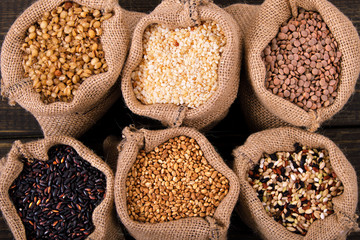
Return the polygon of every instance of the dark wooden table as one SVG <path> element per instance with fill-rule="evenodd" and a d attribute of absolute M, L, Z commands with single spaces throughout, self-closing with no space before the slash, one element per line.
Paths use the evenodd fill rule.
<path fill-rule="evenodd" d="M 332 119 L 323 124 L 322 128 L 317 132 L 331 138 L 342 150 L 356 169 L 358 175 L 360 175 L 360 84 L 359 80 L 356 87 L 356 92 L 342 111 Z M 149 120 L 132 114 L 126 107 L 122 99 L 119 99 L 116 103 L 100 121 L 83 136 L 79 139 L 90 148 L 94 150 L 99 156 L 103 156 L 102 145 L 103 140 L 110 134 L 120 136 L 122 129 L 130 124 L 134 124 L 138 128 L 142 127 L 151 129 L 160 127 L 159 122 Z M 40 128 L 34 117 L 19 106 L 12 107 L 7 104 L 7 100 L 0 102 L 0 157 L 4 156 L 9 150 L 12 144 L 16 140 L 29 141 L 42 138 L 42 133 Z M 236 101 L 231 108 L 227 117 L 218 125 L 210 131 L 205 134 L 229 165 L 232 165 L 232 158 L 231 153 L 234 148 L 242 144 L 250 134 L 241 114 L 239 102 Z M 8 30 L 19 14 L 27 8 L 34 0 L 0 0 L 0 43 L 1 45 Z M 353 21 L 354 25 L 360 30 L 360 0 L 329 0 Z M 240 217 L 234 212 L 231 220 L 231 224 L 228 235 L 229 239 L 259 239 L 240 219 Z M 128 10 L 146 12 L 152 11 L 161 1 L 159 0 L 120 0 L 120 5 Z M 236 3 L 261 4 L 263 0 L 215 0 L 215 2 L 221 6 L 226 6 Z M 12 239 L 12 235 L 3 218 L 0 216 L 0 240 Z M 360 239 L 360 233 L 352 233 L 347 239 Z M 126 238 L 131 239 L 131 237 L 125 232 Z"/>

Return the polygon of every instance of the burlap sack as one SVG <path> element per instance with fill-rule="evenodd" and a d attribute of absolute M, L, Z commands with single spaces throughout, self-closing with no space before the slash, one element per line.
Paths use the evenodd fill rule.
<path fill-rule="evenodd" d="M 129 55 L 123 71 L 121 87 L 123 96 L 127 106 L 134 113 L 161 121 L 165 126 L 178 126 L 182 125 L 201 129 L 209 125 L 214 125 L 225 117 L 231 105 L 235 99 L 238 90 L 239 76 L 241 57 L 241 45 L 238 26 L 232 17 L 222 9 L 217 6 L 210 0 L 163 0 L 161 4 L 152 12 L 148 15 L 140 20 L 135 29 Z M 144 31 L 149 25 L 156 23 L 163 24 L 172 29 L 193 26 L 201 21 L 207 20 L 212 20 L 217 22 L 224 32 L 227 42 L 219 64 L 218 75 L 219 86 L 217 90 L 208 101 L 196 108 L 191 109 L 184 106 L 178 106 L 174 104 L 162 104 L 144 105 L 137 99 L 134 93 L 131 81 L 131 74 L 141 61 L 143 52 L 142 40 Z"/>
<path fill-rule="evenodd" d="M 107 72 L 91 76 L 82 83 L 77 93 L 72 102 L 68 103 L 62 102 L 57 102 L 46 105 L 40 99 L 40 95 L 32 89 L 32 80 L 29 78 L 24 78 L 24 72 L 22 64 L 22 55 L 21 46 L 24 41 L 26 31 L 30 26 L 40 18 L 45 11 L 50 11 L 66 0 L 38 0 L 27 9 L 18 18 L 12 26 L 6 36 L 2 47 L 1 58 L 1 71 L 2 78 L 1 87 L 2 95 L 7 97 L 11 105 L 17 103 L 28 111 L 32 113 L 39 123 L 45 136 L 56 135 L 66 135 L 75 137 L 79 137 L 97 121 L 110 107 L 120 95 L 120 90 L 116 83 L 126 57 L 129 45 L 130 36 L 136 23 L 144 14 L 125 11 L 118 4 L 116 0 L 75 0 L 76 3 L 106 12 L 113 12 L 114 16 L 102 23 L 103 33 L 100 40 L 103 46 L 106 61 L 109 67 Z"/>
<path fill-rule="evenodd" d="M 72 138 L 64 136 L 52 136 L 44 139 L 23 144 L 19 141 L 15 141 L 10 151 L 7 156 L 1 159 L 0 166 L 0 206 L 2 213 L 8 224 L 13 234 L 14 238 L 18 240 L 22 239 L 26 239 L 25 229 L 19 216 L 9 197 L 8 192 L 10 186 L 19 175 L 23 168 L 23 164 L 20 159 L 24 157 L 29 159 L 48 160 L 47 152 L 52 146 L 60 144 L 71 146 L 82 158 L 90 163 L 94 167 L 101 171 L 106 177 L 106 190 L 105 197 L 101 202 L 93 211 L 92 219 L 95 229 L 93 233 L 87 239 L 124 239 L 122 232 L 117 226 L 114 208 L 114 196 L 113 192 L 114 182 L 114 174 L 106 163 L 93 152 L 78 141 Z"/>
<path fill-rule="evenodd" d="M 247 73 L 253 89 L 254 94 L 249 97 L 254 98 L 258 100 L 249 100 L 250 103 L 259 101 L 258 107 L 250 106 L 251 110 L 246 114 L 250 115 L 254 113 L 261 116 L 265 119 L 280 119 L 283 121 L 276 121 L 280 124 L 278 125 L 273 122 L 266 120 L 255 124 L 262 125 L 262 129 L 282 125 L 281 122 L 286 122 L 296 126 L 306 127 L 309 131 L 315 131 L 324 121 L 329 119 L 342 109 L 355 89 L 355 85 L 360 72 L 360 42 L 358 34 L 355 28 L 349 19 L 344 15 L 333 5 L 325 0 L 266 0 L 261 6 L 246 37 L 245 44 L 246 48 L 245 53 L 245 62 Z M 308 112 L 287 100 L 271 93 L 265 87 L 265 76 L 266 72 L 265 65 L 262 59 L 261 54 L 264 49 L 267 45 L 277 34 L 282 23 L 286 22 L 291 17 L 297 15 L 298 8 L 315 11 L 320 13 L 330 30 L 339 44 L 339 48 L 342 53 L 340 83 L 337 91 L 338 95 L 332 105 L 313 111 Z M 254 116 L 253 119 L 263 120 Z M 269 113 L 273 115 L 269 117 Z"/>
<path fill-rule="evenodd" d="M 173 128 L 162 130 L 152 131 L 143 129 L 136 131 L 131 131 L 130 128 L 125 128 L 123 132 L 123 140 L 118 147 L 122 150 L 118 156 L 117 169 L 115 181 L 115 201 L 117 212 L 122 222 L 133 237 L 146 240 L 157 239 L 198 239 L 226 239 L 227 232 L 230 222 L 230 217 L 238 197 L 239 193 L 239 186 L 237 177 L 231 169 L 230 170 L 208 140 L 196 130 L 190 128 L 182 127 L 180 128 Z M 131 220 L 128 214 L 126 198 L 125 184 L 128 172 L 132 166 L 140 149 L 145 149 L 146 153 L 152 150 L 157 146 L 170 139 L 182 135 L 184 135 L 195 139 L 201 148 L 207 161 L 219 172 L 225 176 L 229 181 L 230 188 L 228 193 L 217 208 L 213 217 L 199 218 L 201 217 L 192 217 L 161 223 L 143 223 Z"/>
<path fill-rule="evenodd" d="M 275 129 L 267 130 L 253 134 L 246 141 L 244 145 L 234 150 L 233 154 L 235 158 L 234 169 L 239 178 L 240 183 L 239 214 L 243 220 L 247 224 L 264 239 L 300 240 L 303 239 L 315 240 L 330 239 L 346 239 L 346 235 L 353 230 L 358 228 L 355 213 L 358 201 L 358 190 L 356 173 L 352 166 L 338 147 L 329 139 L 321 135 L 290 127 L 284 127 Z M 337 197 L 333 198 L 334 210 L 334 214 L 330 215 L 323 220 L 316 220 L 310 227 L 308 232 L 304 237 L 289 231 L 283 226 L 267 214 L 255 191 L 247 180 L 248 171 L 258 164 L 264 151 L 270 154 L 279 151 L 294 151 L 293 144 L 297 142 L 306 146 L 327 149 L 329 153 L 331 165 L 344 186 L 344 190 L 343 194 Z"/>
<path fill-rule="evenodd" d="M 240 77 L 239 89 L 238 98 L 241 104 L 241 109 L 247 123 L 251 130 L 255 132 L 259 130 L 263 130 L 264 125 L 270 128 L 289 125 L 282 121 L 278 118 L 271 114 L 259 101 L 254 95 L 254 92 L 249 82 L 249 79 L 244 69 L 242 69 Z M 234 4 L 230 6 L 223 9 L 228 12 L 235 19 L 239 26 L 241 32 L 241 36 L 245 37 L 248 33 L 252 24 L 254 17 L 255 19 L 260 9 L 260 5 Z"/>
<path fill-rule="evenodd" d="M 264 105 L 261 104 L 258 98 L 256 98 L 255 94 L 252 87 L 249 82 L 249 78 L 243 76 L 239 89 L 239 99 L 241 106 L 247 125 L 252 132 L 260 131 L 266 129 L 275 128 L 279 127 L 290 126 L 290 124 L 285 122 L 279 118 L 272 114 L 266 109 Z M 245 75 L 247 73 L 241 73 Z"/>

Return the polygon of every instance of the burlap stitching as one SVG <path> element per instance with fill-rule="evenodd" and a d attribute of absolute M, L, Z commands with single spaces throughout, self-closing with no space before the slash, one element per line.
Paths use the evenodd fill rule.
<path fill-rule="evenodd" d="M 181 126 L 185 117 L 186 113 L 187 107 L 186 107 L 183 105 L 181 105 L 178 110 L 178 114 L 174 122 L 173 123 L 173 127 L 177 127 Z"/>
<path fill-rule="evenodd" d="M 117 149 L 120 153 L 121 150 L 122 152 L 123 146 L 124 145 L 126 141 L 124 138 L 121 142 L 120 140 L 119 146 L 118 144 Z"/>
<path fill-rule="evenodd" d="M 16 100 L 15 96 L 12 95 L 15 94 L 17 89 L 22 89 L 20 88 L 25 87 L 32 84 L 30 80 L 28 78 L 24 79 L 17 83 L 7 87 L 5 86 L 3 78 L 1 78 L 1 94 L 3 98 L 7 98 L 10 106 L 15 106 L 16 103 L 15 98 Z"/>
<path fill-rule="evenodd" d="M 337 215 L 339 219 L 339 222 L 342 222 L 344 226 L 346 226 L 348 228 L 349 234 L 351 231 L 358 232 L 360 231 L 360 229 L 358 223 L 357 224 L 358 215 L 355 214 L 353 217 L 351 217 L 345 213 L 341 212 L 343 211 L 339 211 L 338 210 Z"/>
<path fill-rule="evenodd" d="M 26 158 L 28 162 L 33 163 L 35 159 L 34 158 L 30 152 L 29 154 L 29 151 L 24 147 L 23 143 L 19 140 L 18 140 L 14 142 L 14 147 L 15 145 L 16 149 L 20 155 L 21 154 L 24 158 Z"/>
<path fill-rule="evenodd" d="M 296 3 L 296 0 L 289 0 L 289 3 L 292 14 L 292 16 L 297 17 L 298 15 L 298 7 Z"/>
<path fill-rule="evenodd" d="M 124 142 L 129 141 L 135 139 L 138 144 L 138 146 L 143 147 L 145 144 L 145 134 L 143 130 L 143 129 L 138 130 L 133 124 L 128 127 L 126 127 L 124 128 L 122 133 L 123 135 L 124 141 L 121 142 Z M 122 149 L 122 146 L 121 147 Z"/>
<path fill-rule="evenodd" d="M 215 218 L 211 217 L 206 217 L 205 219 L 209 224 L 210 231 L 209 234 L 209 239 L 212 240 L 219 240 L 221 236 L 221 231 L 223 231 L 223 227 L 217 222 Z"/>
<path fill-rule="evenodd" d="M 320 126 L 320 124 L 321 118 L 319 113 L 315 111 L 311 110 L 310 112 L 309 110 L 309 113 L 311 117 L 312 121 L 311 119 L 311 125 L 307 130 L 311 132 L 315 132 Z"/>
<path fill-rule="evenodd" d="M 21 89 L 22 87 L 26 87 L 28 85 L 32 85 L 32 80 L 28 78 L 26 78 L 14 84 L 7 87 L 4 85 L 3 84 L 2 91 L 4 91 L 4 93 L 6 97 L 10 97 L 10 99 L 12 95 L 15 94 L 17 89 Z"/>
<path fill-rule="evenodd" d="M 256 162 L 255 162 L 245 153 L 241 151 L 241 148 L 238 152 L 237 150 L 234 155 L 236 155 L 233 157 L 238 158 L 236 157 L 240 156 L 245 159 L 247 160 L 247 161 L 250 165 L 251 166 L 255 166 L 256 164 Z"/>
<path fill-rule="evenodd" d="M 198 9 L 201 5 L 205 5 L 214 1 L 212 0 L 179 0 L 180 3 L 184 5 L 185 10 L 186 10 L 189 17 L 192 22 L 193 26 L 197 26 L 201 23 L 199 15 Z"/>
<path fill-rule="evenodd" d="M 127 127 L 125 127 L 122 131 L 122 139 L 117 147 L 117 149 L 119 152 L 122 151 L 123 147 L 124 144 L 128 141 L 134 136 L 134 132 L 138 131 L 135 126 L 136 125 L 132 124 Z"/>

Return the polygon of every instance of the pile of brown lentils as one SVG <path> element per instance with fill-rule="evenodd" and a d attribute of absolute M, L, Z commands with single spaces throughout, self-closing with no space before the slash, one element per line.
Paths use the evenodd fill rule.
<path fill-rule="evenodd" d="M 323 219 L 334 212 L 333 209 L 332 198 L 341 195 L 344 190 L 342 183 L 336 175 L 331 166 L 329 156 L 327 151 L 322 149 L 312 149 L 295 144 L 295 152 L 277 152 L 273 154 L 264 154 L 258 166 L 248 172 L 248 181 L 255 190 L 267 213 L 288 230 L 295 233 L 305 235 L 313 222 L 318 219 Z"/>
<path fill-rule="evenodd" d="M 140 151 L 134 164 L 128 174 L 126 181 L 126 186 L 128 213 L 131 219 L 136 221 L 153 223 L 164 222 L 189 217 L 200 217 L 213 216 L 216 208 L 227 194 L 229 190 L 229 182 L 225 176 L 215 170 L 206 160 L 200 147 L 194 139 L 184 136 L 180 136 L 169 140 L 148 153 L 142 150 Z"/>
<path fill-rule="evenodd" d="M 50 12 L 45 12 L 40 20 L 29 28 L 22 49 L 24 53 L 23 58 L 23 64 L 25 72 L 25 77 L 30 77 L 33 81 L 33 87 L 41 96 L 41 100 L 45 103 L 52 103 L 58 101 L 71 102 L 81 83 L 87 78 L 94 74 L 99 74 L 108 70 L 108 66 L 105 61 L 104 54 L 100 41 L 100 37 L 102 33 L 101 23 L 111 17 L 111 13 L 102 14 L 99 10 L 96 10 L 70 2 L 66 2 Z"/>
<path fill-rule="evenodd" d="M 300 9 L 297 17 L 292 18 L 281 26 L 278 34 L 269 44 L 264 50 L 262 54 L 267 70 L 265 86 L 269 91 L 293 103 L 307 111 L 314 110 L 331 105 L 334 101 L 337 95 L 336 91 L 338 87 L 340 72 L 341 72 L 340 63 L 342 55 L 338 48 L 338 44 L 319 13 Z"/>

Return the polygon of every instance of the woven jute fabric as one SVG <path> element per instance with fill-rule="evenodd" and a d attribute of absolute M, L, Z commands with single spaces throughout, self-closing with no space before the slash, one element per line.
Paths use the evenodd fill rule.
<path fill-rule="evenodd" d="M 14 142 L 10 151 L 0 162 L 0 207 L 3 215 L 11 230 L 13 235 L 16 240 L 26 240 L 25 228 L 9 196 L 8 191 L 11 185 L 21 172 L 23 168 L 22 158 L 32 159 L 36 159 L 44 161 L 48 161 L 48 151 L 52 146 L 60 144 L 71 146 L 82 158 L 90 163 L 94 167 L 103 173 L 106 177 L 106 188 L 105 197 L 95 209 L 92 215 L 92 220 L 95 227 L 94 232 L 86 239 L 125 239 L 116 222 L 116 216 L 114 206 L 114 195 L 113 191 L 114 185 L 114 176 L 113 172 L 107 164 L 92 151 L 76 140 L 70 137 L 64 136 L 51 136 L 44 139 L 26 143 L 21 143 L 19 140 Z"/>
<path fill-rule="evenodd" d="M 107 72 L 91 76 L 84 81 L 80 86 L 74 98 L 70 103 L 60 102 L 45 104 L 40 100 L 40 95 L 32 89 L 32 80 L 29 78 L 24 78 L 24 70 L 22 64 L 22 55 L 21 46 L 24 41 L 27 29 L 39 19 L 45 11 L 50 11 L 66 1 L 64 0 L 39 0 L 33 4 L 21 14 L 11 27 L 5 38 L 2 48 L 1 55 L 1 73 L 2 77 L 1 88 L 2 95 L 7 97 L 11 105 L 17 103 L 25 109 L 33 114 L 38 121 L 42 129 L 45 136 L 56 135 L 66 135 L 75 137 L 79 137 L 88 129 L 105 113 L 121 94 L 119 87 L 115 87 L 127 54 L 130 41 L 130 36 L 135 24 L 145 14 L 137 13 L 133 13 L 123 10 L 118 4 L 116 0 L 73 0 L 78 4 L 107 12 L 113 12 L 113 16 L 102 23 L 103 33 L 100 39 L 102 45 L 105 53 L 105 58 L 109 68 Z"/>
<path fill-rule="evenodd" d="M 358 228 L 355 213 L 358 201 L 358 192 L 357 179 L 355 171 L 340 149 L 329 139 L 321 135 L 291 127 L 275 128 L 252 134 L 243 145 L 234 150 L 233 154 L 235 158 L 234 169 L 240 181 L 240 193 L 238 210 L 241 217 L 252 229 L 265 239 L 278 240 L 278 239 L 289 240 L 299 240 L 345 239 L 348 233 Z M 291 232 L 267 214 L 260 201 L 257 196 L 256 192 L 247 180 L 249 170 L 259 163 L 263 153 L 271 154 L 278 151 L 294 151 L 294 143 L 300 143 L 300 145 L 308 146 L 312 148 L 320 148 L 325 149 L 329 152 L 330 162 L 336 174 L 341 181 L 344 187 L 344 193 L 332 199 L 334 207 L 334 214 L 330 215 L 323 220 L 316 220 L 310 227 L 306 235 L 302 236 Z"/>
<path fill-rule="evenodd" d="M 246 72 L 243 68 L 240 76 L 239 91 L 238 96 L 245 119 L 250 129 L 255 132 L 259 130 L 263 130 L 263 126 L 267 126 L 267 128 L 272 128 L 276 127 L 289 125 L 269 112 L 259 101 L 255 96 L 252 88 L 249 82 L 249 78 L 246 73 Z M 239 26 L 241 32 L 240 36 L 244 37 L 247 36 L 249 30 L 252 25 L 253 20 L 256 16 L 260 8 L 260 5 L 234 4 L 230 6 L 223 9 L 228 12 L 235 19 Z"/>
<path fill-rule="evenodd" d="M 117 168 L 115 182 L 115 203 L 118 214 L 122 222 L 133 237 L 146 240 L 157 239 L 190 239 L 226 239 L 227 232 L 230 222 L 230 217 L 239 195 L 239 185 L 238 180 L 234 172 L 227 166 L 211 144 L 203 135 L 193 128 L 179 127 L 181 128 L 172 128 L 152 131 L 143 129 L 139 130 L 132 130 L 126 127 L 123 131 L 123 139 L 118 146 L 120 150 L 117 160 Z M 198 217 L 190 217 L 162 223 L 143 223 L 132 220 L 128 215 L 126 194 L 126 180 L 128 173 L 135 161 L 140 150 L 143 149 L 147 152 L 151 151 L 157 146 L 165 142 L 170 139 L 182 135 L 187 136 L 196 140 L 203 152 L 204 156 L 212 167 L 225 176 L 229 181 L 229 192 L 217 208 L 213 217 L 208 217 L 204 218 Z"/>
<path fill-rule="evenodd" d="M 225 11 L 208 0 L 164 0 L 155 10 L 145 17 L 140 20 L 136 27 L 134 32 L 129 55 L 123 71 L 121 84 L 122 92 L 125 102 L 129 109 L 136 114 L 152 118 L 161 121 L 164 125 L 173 127 L 182 125 L 198 129 L 202 129 L 210 125 L 214 125 L 225 117 L 231 105 L 236 97 L 238 89 L 241 57 L 241 46 L 239 34 L 239 29 L 234 19 Z M 213 21 L 217 22 L 223 31 L 227 41 L 226 45 L 220 59 L 218 71 L 218 79 L 219 87 L 205 103 L 195 108 L 188 108 L 184 106 L 178 106 L 174 104 L 156 104 L 146 105 L 141 103 L 135 96 L 132 85 L 131 74 L 140 63 L 143 56 L 143 33 L 148 26 L 155 23 L 164 25 L 172 29 L 193 26 L 202 21 Z"/>
<path fill-rule="evenodd" d="M 239 91 L 239 99 L 242 111 L 248 127 L 253 132 L 261 131 L 261 130 L 280 127 L 290 126 L 291 124 L 285 122 L 279 118 L 269 112 L 269 110 L 265 108 L 265 106 L 261 104 L 258 98 L 256 98 L 253 88 L 249 82 L 249 78 L 245 76 L 240 84 Z M 242 74 L 247 75 L 243 71 Z"/>
<path fill-rule="evenodd" d="M 354 91 L 356 82 L 359 75 L 360 67 L 360 43 L 359 36 L 351 21 L 334 6 L 329 2 L 325 0 L 266 0 L 261 6 L 246 36 L 245 43 L 246 48 L 245 53 L 245 63 L 249 79 L 254 93 L 252 97 L 257 99 L 252 102 L 258 102 L 262 105 L 257 108 L 254 106 L 248 114 L 255 114 L 263 116 L 266 119 L 274 119 L 278 118 L 282 120 L 278 122 L 281 127 L 283 121 L 295 126 L 305 127 L 311 131 L 316 131 L 321 124 L 332 117 L 342 109 Z M 300 107 L 268 91 L 265 86 L 265 81 L 266 69 L 261 54 L 264 49 L 268 44 L 277 34 L 282 23 L 286 22 L 293 16 L 297 16 L 299 8 L 319 12 L 339 44 L 339 49 L 342 53 L 341 64 L 341 72 L 337 91 L 338 95 L 330 106 L 321 108 L 315 111 L 306 111 Z M 275 122 L 265 120 L 256 124 L 261 124 L 263 129 L 273 127 Z M 268 116 L 269 113 L 275 116 Z M 253 119 L 259 119 L 254 116 Z"/>

